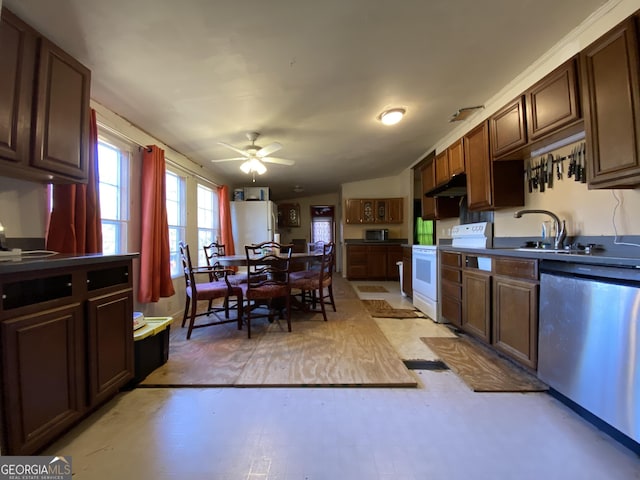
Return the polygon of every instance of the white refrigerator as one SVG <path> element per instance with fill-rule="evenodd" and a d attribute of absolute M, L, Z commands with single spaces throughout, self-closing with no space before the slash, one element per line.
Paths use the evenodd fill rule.
<path fill-rule="evenodd" d="M 275 231 L 277 210 L 273 201 L 235 201 L 230 203 L 232 228 L 234 245 L 236 254 L 245 254 L 244 246 L 273 240 Z"/>

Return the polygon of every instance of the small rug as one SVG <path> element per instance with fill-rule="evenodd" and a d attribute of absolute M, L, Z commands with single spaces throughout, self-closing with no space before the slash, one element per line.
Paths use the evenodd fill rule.
<path fill-rule="evenodd" d="M 394 308 L 385 300 L 361 300 L 372 317 L 395 318 L 412 318 L 423 317 L 422 313 L 415 309 L 398 309 Z"/>
<path fill-rule="evenodd" d="M 536 392 L 545 391 L 549 388 L 533 375 L 518 367 L 489 349 L 466 337 L 466 336 L 456 338 L 434 337 L 422 337 L 421 340 L 441 358 L 448 366 L 454 372 L 474 391 L 479 392 Z"/>
<path fill-rule="evenodd" d="M 384 286 L 374 285 L 360 285 L 356 287 L 360 292 L 369 293 L 387 293 L 388 291 Z"/>

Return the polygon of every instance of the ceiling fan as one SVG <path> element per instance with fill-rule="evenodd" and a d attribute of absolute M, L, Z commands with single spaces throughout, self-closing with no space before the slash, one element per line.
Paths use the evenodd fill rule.
<path fill-rule="evenodd" d="M 257 174 L 261 175 L 266 172 L 266 168 L 263 163 L 272 163 L 290 166 L 295 164 L 295 161 L 269 156 L 273 153 L 281 149 L 282 145 L 278 142 L 274 142 L 264 147 L 255 144 L 260 134 L 257 132 L 248 132 L 246 135 L 251 144 L 241 148 L 222 142 L 217 143 L 222 145 L 242 155 L 241 157 L 236 157 L 216 160 L 212 160 L 213 163 L 232 161 L 244 160 L 244 163 L 240 167 L 243 172 Z"/>

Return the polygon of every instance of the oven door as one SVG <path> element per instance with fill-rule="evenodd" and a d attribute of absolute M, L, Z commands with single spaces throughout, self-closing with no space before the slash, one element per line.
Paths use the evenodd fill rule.
<path fill-rule="evenodd" d="M 437 280 L 438 272 L 436 247 L 426 248 L 423 246 L 416 246 L 413 250 L 412 271 L 413 305 L 435 321 L 438 321 L 438 304 Z"/>

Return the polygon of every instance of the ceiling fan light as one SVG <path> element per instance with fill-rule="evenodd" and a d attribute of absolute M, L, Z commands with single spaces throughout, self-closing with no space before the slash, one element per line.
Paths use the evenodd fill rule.
<path fill-rule="evenodd" d="M 264 174 L 266 171 L 267 170 L 265 166 L 260 162 L 255 162 L 258 164 L 254 167 L 254 171 L 255 171 L 260 175 Z"/>
<path fill-rule="evenodd" d="M 405 114 L 406 114 L 406 110 L 403 108 L 395 108 L 386 110 L 379 115 L 379 120 L 385 125 L 392 125 L 396 124 L 401 121 Z"/>
<path fill-rule="evenodd" d="M 244 162 L 243 162 L 241 166 L 240 167 L 241 171 L 245 173 L 246 174 L 250 173 L 252 169 L 251 161 L 249 160 Z"/>

